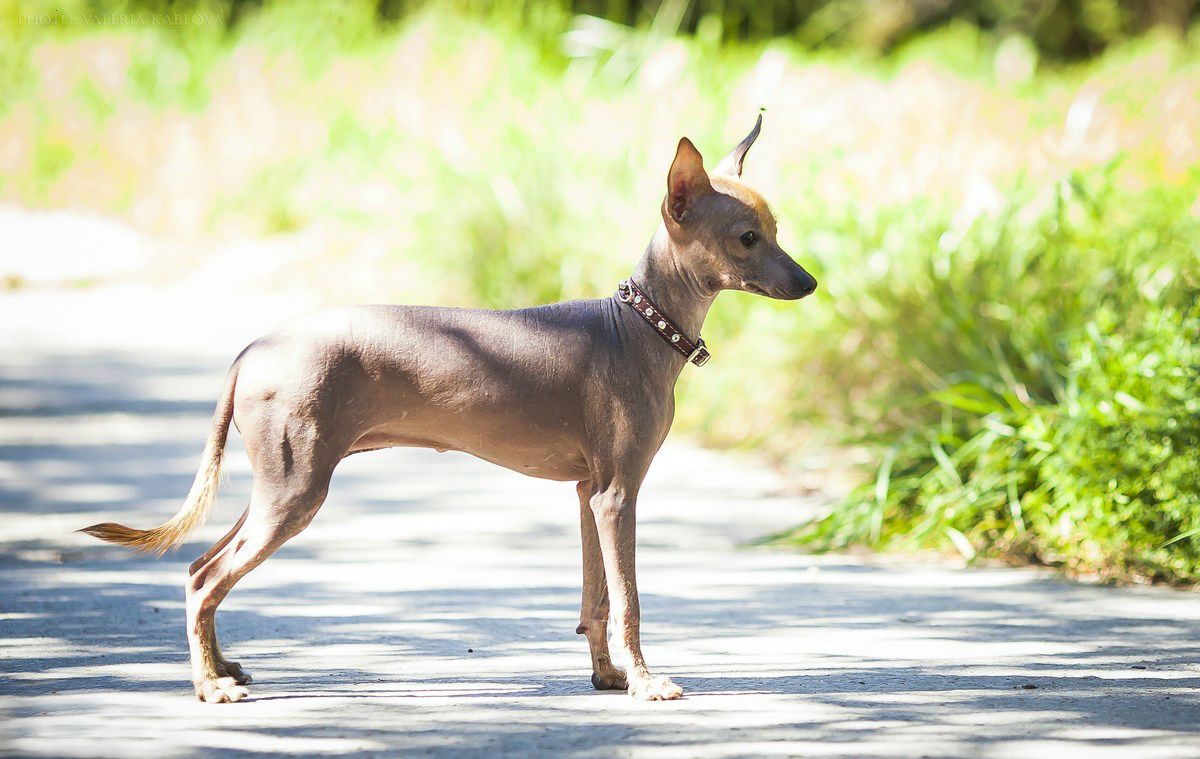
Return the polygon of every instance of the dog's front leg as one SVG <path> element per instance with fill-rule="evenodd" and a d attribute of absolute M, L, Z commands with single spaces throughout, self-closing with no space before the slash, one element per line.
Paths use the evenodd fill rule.
<path fill-rule="evenodd" d="M 610 605 L 602 554 L 595 520 L 590 503 L 593 495 L 591 481 L 581 481 L 577 487 L 580 503 L 583 578 L 580 622 L 575 633 L 587 636 L 593 671 L 590 681 L 597 690 L 627 690 L 628 684 L 624 671 L 614 666 L 610 655 L 607 634 Z"/>
<path fill-rule="evenodd" d="M 636 582 L 635 559 L 636 488 L 627 488 L 615 484 L 591 497 L 590 503 L 603 560 L 603 564 L 617 628 L 629 657 L 629 668 L 626 673 L 629 695 L 640 700 L 667 700 L 680 698 L 683 691 L 666 676 L 652 676 L 645 663 L 640 644 L 640 609 Z"/>

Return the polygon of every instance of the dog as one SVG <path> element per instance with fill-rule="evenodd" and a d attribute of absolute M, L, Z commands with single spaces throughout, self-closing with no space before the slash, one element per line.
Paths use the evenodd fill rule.
<path fill-rule="evenodd" d="M 311 522 L 325 499 L 334 468 L 353 453 L 400 446 L 462 451 L 529 476 L 577 483 L 583 548 L 583 583 L 579 633 L 588 639 L 595 689 L 625 690 L 638 700 L 677 700 L 684 691 L 667 677 L 650 673 L 640 646 L 640 610 L 635 574 L 635 511 L 640 486 L 672 423 L 675 382 L 687 364 L 703 365 L 711 355 L 699 335 L 704 319 L 720 290 L 742 290 L 780 300 L 801 299 L 816 290 L 816 279 L 778 247 L 775 218 L 763 198 L 740 180 L 744 158 L 761 131 L 761 114 L 750 133 L 709 174 L 694 143 L 682 137 L 669 170 L 660 225 L 630 278 L 620 283 L 615 296 L 505 311 L 384 305 L 322 311 L 252 342 L 236 359 L 228 372 L 196 478 L 182 509 L 162 526 L 143 531 L 108 522 L 81 530 L 103 540 L 161 554 L 205 521 L 215 500 L 223 451 L 231 421 L 243 437 L 254 475 L 249 505 L 230 531 L 191 565 L 186 586 L 186 624 L 196 696 L 209 703 L 235 702 L 248 696 L 249 674 L 221 653 L 215 631 L 215 610 L 234 585 Z M 625 671 L 613 665 L 608 646 L 609 610 L 629 660 Z"/>

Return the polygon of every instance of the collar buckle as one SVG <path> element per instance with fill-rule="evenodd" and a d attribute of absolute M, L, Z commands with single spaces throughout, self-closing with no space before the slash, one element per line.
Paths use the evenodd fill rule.
<path fill-rule="evenodd" d="M 618 284 L 617 293 L 617 299 L 625 303 L 631 303 L 633 298 L 633 294 L 630 281 L 627 279 L 622 281 Z"/>

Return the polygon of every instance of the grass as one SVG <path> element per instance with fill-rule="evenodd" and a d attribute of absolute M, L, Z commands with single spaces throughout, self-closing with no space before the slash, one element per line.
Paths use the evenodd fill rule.
<path fill-rule="evenodd" d="M 842 326 L 876 334 L 867 360 L 857 350 L 839 357 L 858 378 L 874 375 L 874 387 L 844 415 L 871 430 L 863 437 L 877 460 L 874 477 L 825 519 L 800 527 L 783 539 L 825 550 L 860 543 L 882 548 L 947 547 L 971 560 L 984 555 L 1036 562 L 1108 578 L 1195 582 L 1199 528 L 1200 374 L 1200 260 L 1196 247 L 1200 222 L 1189 208 L 1195 190 L 1130 195 L 1112 190 L 1110 176 L 1073 176 L 1051 204 L 1017 200 L 961 237 L 940 240 L 939 255 L 913 265 L 885 288 L 876 288 L 869 306 L 853 305 Z"/>
<path fill-rule="evenodd" d="M 790 40 L 723 44 L 715 33 L 676 38 L 669 18 L 638 30 L 540 5 L 469 14 L 437 5 L 382 24 L 362 4 L 270 3 L 229 27 L 21 26 L 7 15 L 0 26 L 0 201 L 38 208 L 82 208 L 116 216 L 149 235 L 210 245 L 245 238 L 285 238 L 296 252 L 260 286 L 316 289 L 333 301 L 422 301 L 503 307 L 607 293 L 628 272 L 654 229 L 667 165 L 679 135 L 688 134 L 714 163 L 766 107 L 765 132 L 747 160 L 746 178 L 772 200 L 781 221 L 782 242 L 823 284 L 817 295 L 797 306 L 732 293 L 721 298 L 704 330 L 715 360 L 680 381 L 679 425 L 713 444 L 754 446 L 795 467 L 814 433 L 856 445 L 870 460 L 859 488 L 826 518 L 782 538 L 818 550 L 862 543 L 884 549 L 933 548 L 1049 564 L 1110 577 L 1195 581 L 1200 570 L 1197 320 L 1200 161 L 1200 61 L 1194 41 L 1156 34 L 1117 45 L 1087 64 L 1046 64 L 1027 40 L 952 23 L 901 44 L 883 58 L 853 50 L 803 48 Z M 754 393 L 744 385 L 749 365 L 757 369 Z M 177 272 L 201 263 L 180 253 Z"/>

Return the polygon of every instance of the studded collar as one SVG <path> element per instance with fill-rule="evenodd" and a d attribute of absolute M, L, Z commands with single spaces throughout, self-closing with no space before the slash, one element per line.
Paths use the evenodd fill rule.
<path fill-rule="evenodd" d="M 711 357 L 703 339 L 698 336 L 695 342 L 691 341 L 659 308 L 636 284 L 630 277 L 619 283 L 616 296 L 618 300 L 631 306 L 640 317 L 652 326 L 663 340 L 697 366 L 703 366 Z"/>

